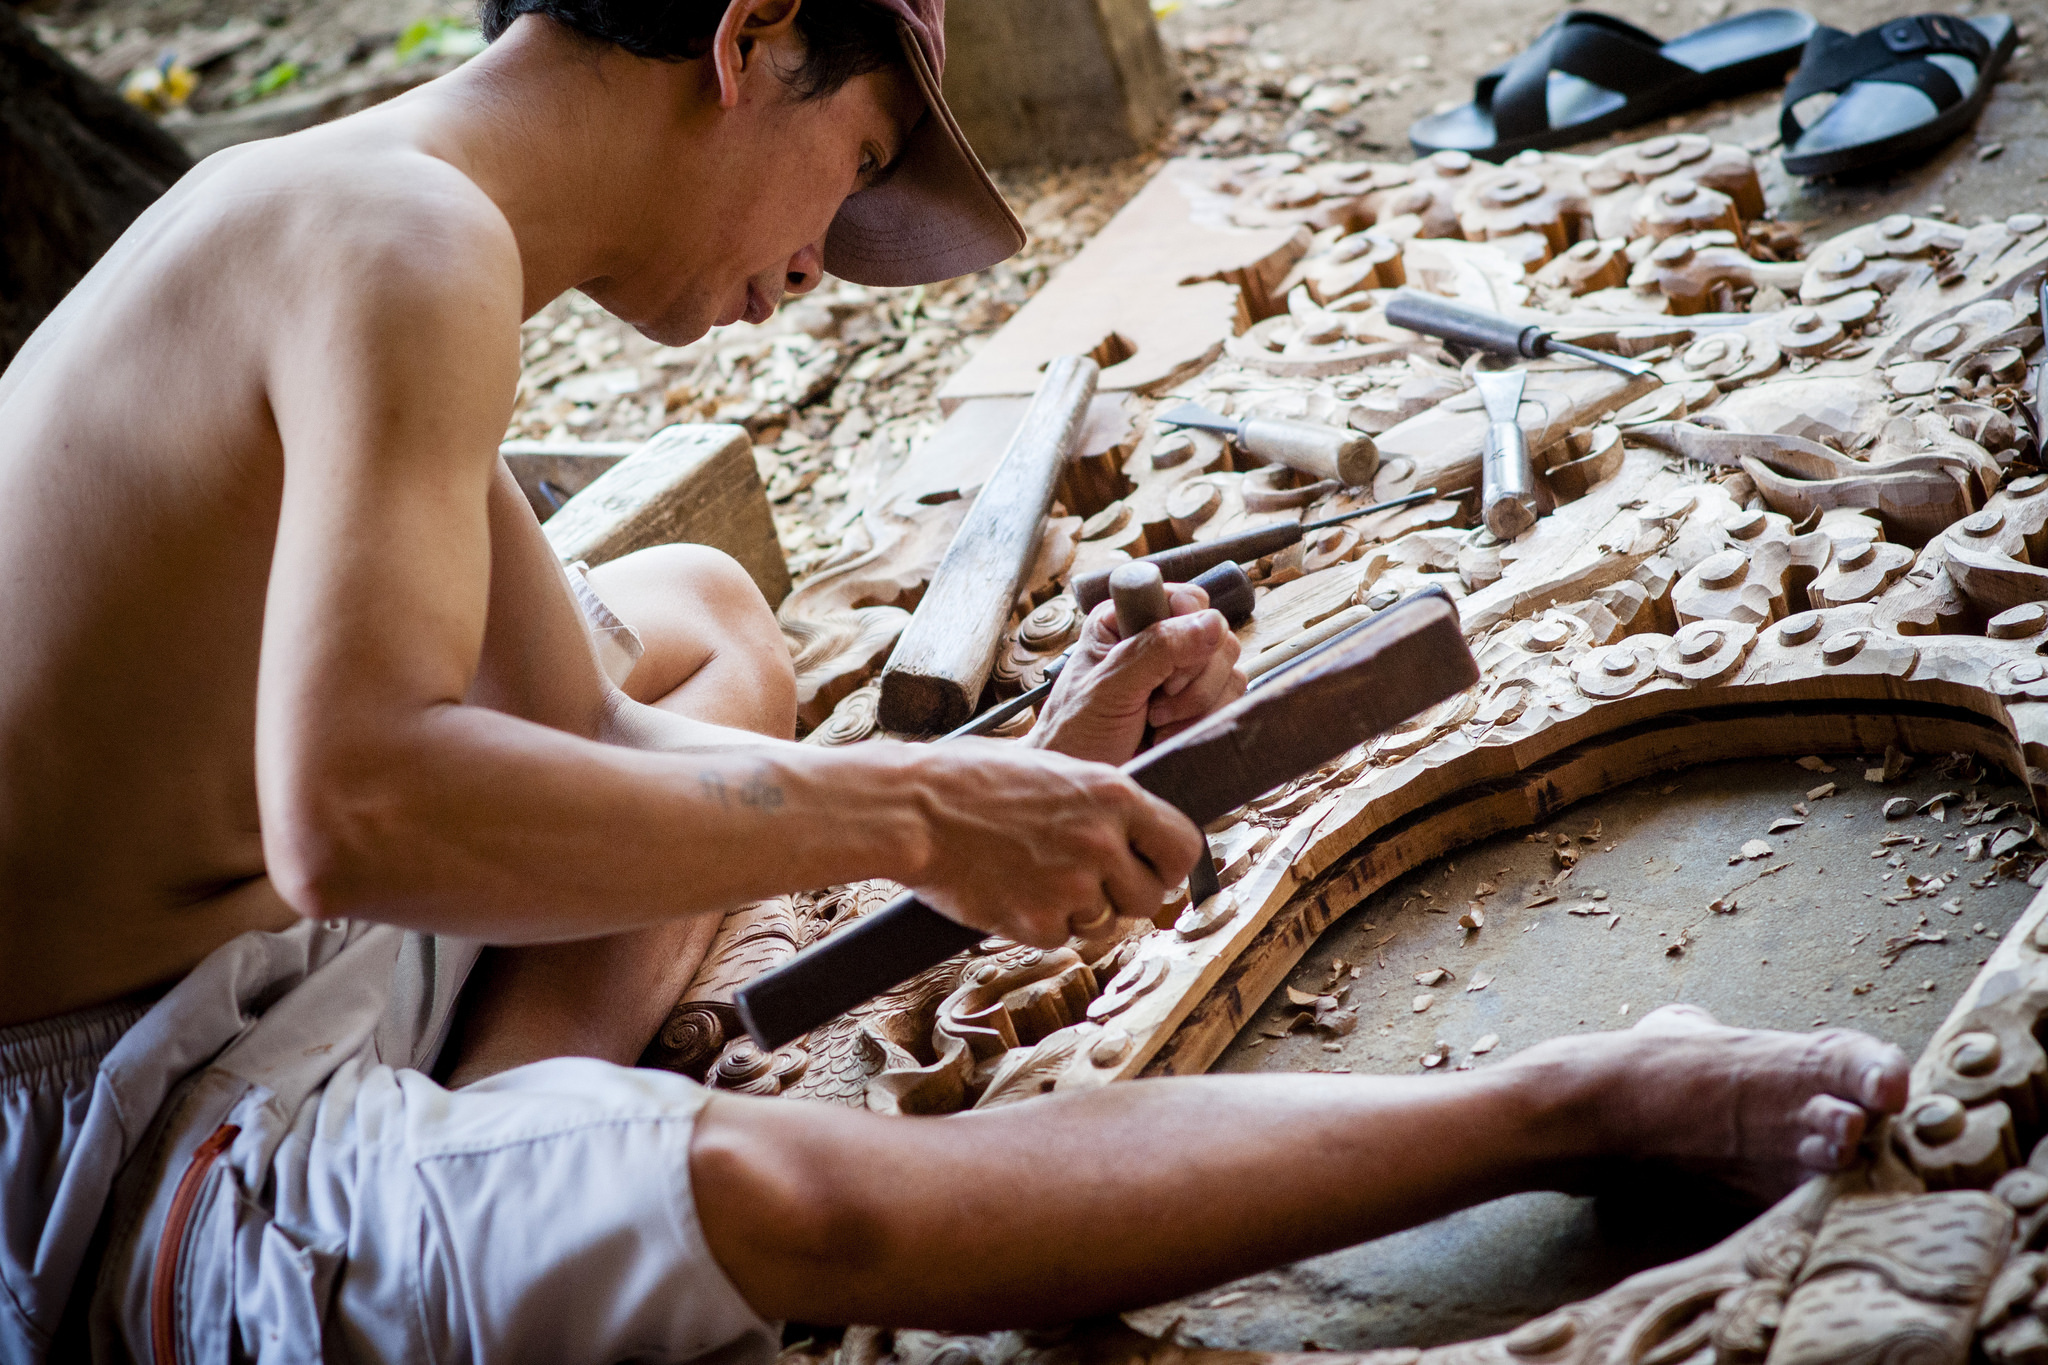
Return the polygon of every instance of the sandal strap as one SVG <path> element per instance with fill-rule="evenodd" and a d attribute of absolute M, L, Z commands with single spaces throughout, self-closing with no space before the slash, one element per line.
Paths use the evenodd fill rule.
<path fill-rule="evenodd" d="M 1498 141 L 1529 136 L 1549 130 L 1547 95 L 1549 73 L 1554 70 L 1576 76 L 1632 99 L 1678 80 L 1697 77 L 1696 72 L 1661 55 L 1662 39 L 1614 17 L 1589 11 L 1575 11 L 1560 17 L 1523 53 L 1475 83 L 1475 102 L 1490 114 Z"/>
<path fill-rule="evenodd" d="M 1963 55 L 1981 70 L 1992 49 L 1990 43 L 1974 25 L 1950 15 L 1930 14 L 1898 18 L 1853 36 L 1836 29 L 1819 27 L 1809 40 L 1799 68 L 1784 92 L 1781 109 L 1781 142 L 1790 148 L 1806 130 L 1793 115 L 1794 105 L 1815 94 L 1842 93 L 1857 81 L 1878 80 L 1910 85 L 1923 91 L 1941 111 L 1960 103 L 1964 95 L 1948 73 L 1924 58 L 1933 54 Z"/>

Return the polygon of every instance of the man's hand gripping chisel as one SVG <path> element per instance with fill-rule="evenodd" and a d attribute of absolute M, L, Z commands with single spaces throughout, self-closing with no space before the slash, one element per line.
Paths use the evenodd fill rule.
<path fill-rule="evenodd" d="M 1647 373 L 1653 368 L 1645 362 L 1561 341 L 1538 326 L 1520 324 L 1505 317 L 1431 295 L 1402 290 L 1386 305 L 1386 317 L 1391 324 L 1462 345 L 1521 359 L 1539 359 L 1555 352 L 1583 359 L 1634 377 Z"/>
<path fill-rule="evenodd" d="M 1271 682 L 1134 758 L 1121 770 L 1146 790 L 1175 806 L 1199 828 L 1477 682 L 1478 672 L 1448 595 L 1430 588 L 1403 600 L 1271 677 Z M 985 931 L 958 924 L 908 894 L 739 989 L 736 1003 L 743 1024 L 762 1048 L 774 1049 L 988 937 Z"/>

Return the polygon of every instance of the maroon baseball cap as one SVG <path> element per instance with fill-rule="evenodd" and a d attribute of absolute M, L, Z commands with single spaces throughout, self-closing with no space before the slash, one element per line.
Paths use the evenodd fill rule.
<path fill-rule="evenodd" d="M 870 0 L 896 15 L 907 62 L 928 105 L 883 181 L 846 198 L 828 231 L 824 243 L 824 266 L 831 274 L 858 284 L 893 287 L 935 282 L 981 270 L 1013 255 L 1025 245 L 1026 233 L 965 139 L 942 96 L 944 0 Z"/>

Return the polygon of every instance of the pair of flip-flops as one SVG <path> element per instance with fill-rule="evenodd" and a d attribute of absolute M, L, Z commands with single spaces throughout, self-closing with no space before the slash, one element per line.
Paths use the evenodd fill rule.
<path fill-rule="evenodd" d="M 2013 23 L 2004 15 L 1970 19 L 1934 14 L 1896 19 L 1856 35 L 1820 26 L 1804 12 L 1772 8 L 1737 15 L 1667 42 L 1609 15 L 1575 10 L 1560 17 L 1522 54 L 1478 79 L 1472 102 L 1413 123 L 1410 141 L 1423 153 L 1455 149 L 1495 162 L 1526 149 L 1565 146 L 1700 104 L 1776 84 L 1795 66 L 1800 69 L 1785 92 L 1781 125 L 1786 169 L 1796 175 L 1832 175 L 1871 167 L 1939 145 L 1975 120 L 2017 40 Z M 1817 117 L 1803 111 L 1822 96 L 1835 98 Z"/>

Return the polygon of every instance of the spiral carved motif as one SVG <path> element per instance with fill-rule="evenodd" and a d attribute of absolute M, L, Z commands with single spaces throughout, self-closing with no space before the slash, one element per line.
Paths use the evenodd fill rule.
<path fill-rule="evenodd" d="M 870 684 L 852 691 L 839 703 L 824 724 L 805 737 L 804 743 L 832 746 L 851 744 L 870 737 L 878 731 L 879 685 Z"/>

